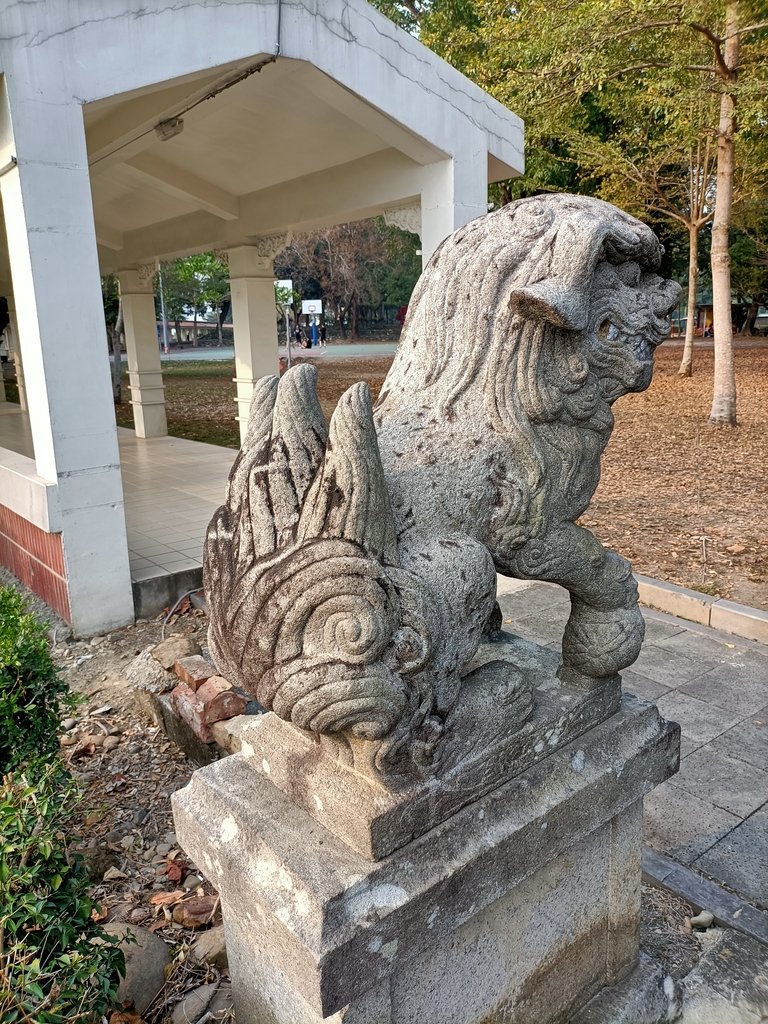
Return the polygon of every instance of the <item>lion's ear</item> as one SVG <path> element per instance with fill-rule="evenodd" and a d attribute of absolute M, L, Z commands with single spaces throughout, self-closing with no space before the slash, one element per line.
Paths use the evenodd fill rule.
<path fill-rule="evenodd" d="M 564 287 L 552 280 L 513 290 L 510 296 L 509 308 L 526 319 L 542 319 L 559 328 L 571 331 L 584 331 L 586 324 L 586 308 L 578 292 L 571 287 Z"/>

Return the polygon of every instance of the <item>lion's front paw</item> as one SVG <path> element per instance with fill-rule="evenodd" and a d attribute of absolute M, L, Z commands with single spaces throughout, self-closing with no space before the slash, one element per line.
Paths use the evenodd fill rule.
<path fill-rule="evenodd" d="M 639 654 L 644 636 L 644 622 L 637 604 L 627 608 L 601 610 L 580 602 L 573 602 L 571 615 L 566 625 L 563 640 L 563 662 L 566 669 L 571 668 L 583 675 L 595 678 L 611 677 L 634 662 Z"/>

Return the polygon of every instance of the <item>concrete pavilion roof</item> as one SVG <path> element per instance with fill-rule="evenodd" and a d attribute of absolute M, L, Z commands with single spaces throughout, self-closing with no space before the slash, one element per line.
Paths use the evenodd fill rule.
<path fill-rule="evenodd" d="M 454 168 L 483 169 L 491 182 L 522 173 L 522 123 L 519 118 L 361 0 L 282 0 L 252 0 L 25 0 L 24 4 L 0 0 L 4 9 L 0 34 L 0 68 L 5 76 L 13 119 L 23 115 L 23 98 L 29 88 L 56 97 L 76 97 L 83 105 L 100 263 L 105 272 L 147 261 L 246 243 L 251 237 L 360 218 L 419 201 L 425 166 L 454 158 Z M 279 59 L 190 109 L 190 105 L 275 53 L 280 13 Z M 163 142 L 154 130 L 158 122 L 180 115 L 184 121 L 183 133 Z M 8 278 L 7 254 L 0 251 L 0 280 Z"/>

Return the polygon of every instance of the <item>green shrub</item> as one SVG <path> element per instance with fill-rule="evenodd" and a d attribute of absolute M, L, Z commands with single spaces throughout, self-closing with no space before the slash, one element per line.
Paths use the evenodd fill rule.
<path fill-rule="evenodd" d="M 52 757 L 58 749 L 58 737 L 62 715 L 75 706 L 76 700 L 58 674 L 52 660 L 46 629 L 31 613 L 24 598 L 12 587 L 0 587 L 0 773 L 6 772 L 34 757 Z"/>
<path fill-rule="evenodd" d="M 5 1024 L 26 1021 L 48 1024 L 91 1020 L 115 1003 L 118 972 L 124 970 L 123 953 L 92 919 L 93 904 L 87 893 L 88 879 L 82 859 L 67 846 L 67 830 L 75 815 L 79 799 L 76 785 L 56 760 L 47 766 L 39 762 L 4 778 L 0 791 L 0 1020 Z"/>
<path fill-rule="evenodd" d="M 88 895 L 88 875 L 81 857 L 71 849 L 68 838 L 77 824 L 79 790 L 59 759 L 58 744 L 62 714 L 77 703 L 57 674 L 51 658 L 45 627 L 31 615 L 25 602 L 13 589 L 0 588 L 0 849 L 0 1023 L 5 1024 L 58 1024 L 93 1021 L 116 1001 L 118 973 L 124 971 L 124 954 L 92 919 L 94 905 Z"/>

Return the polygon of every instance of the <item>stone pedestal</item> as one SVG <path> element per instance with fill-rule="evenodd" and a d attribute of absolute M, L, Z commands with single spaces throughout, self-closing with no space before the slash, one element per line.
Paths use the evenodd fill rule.
<path fill-rule="evenodd" d="M 563 1021 L 596 992 L 622 978 L 637 962 L 640 905 L 642 797 L 677 769 L 680 729 L 660 719 L 654 706 L 617 692 L 602 700 L 604 719 L 595 722 L 595 693 L 582 695 L 554 677 L 547 652 L 541 652 L 541 679 L 534 693 L 534 713 L 512 757 L 509 737 L 502 737 L 486 754 L 486 774 L 478 751 L 469 770 L 455 765 L 443 779 L 395 795 L 330 758 L 328 747 L 269 714 L 240 726 L 240 752 L 196 772 L 189 786 L 173 796 L 176 830 L 181 843 L 220 892 L 239 1024 L 319 1024 L 323 1019 L 351 1024 L 551 1024 Z M 327 811 L 330 778 L 336 773 L 344 799 Z M 402 827 L 410 805 L 419 824 L 409 838 Z M 381 822 L 391 828 L 389 845 Z"/>

